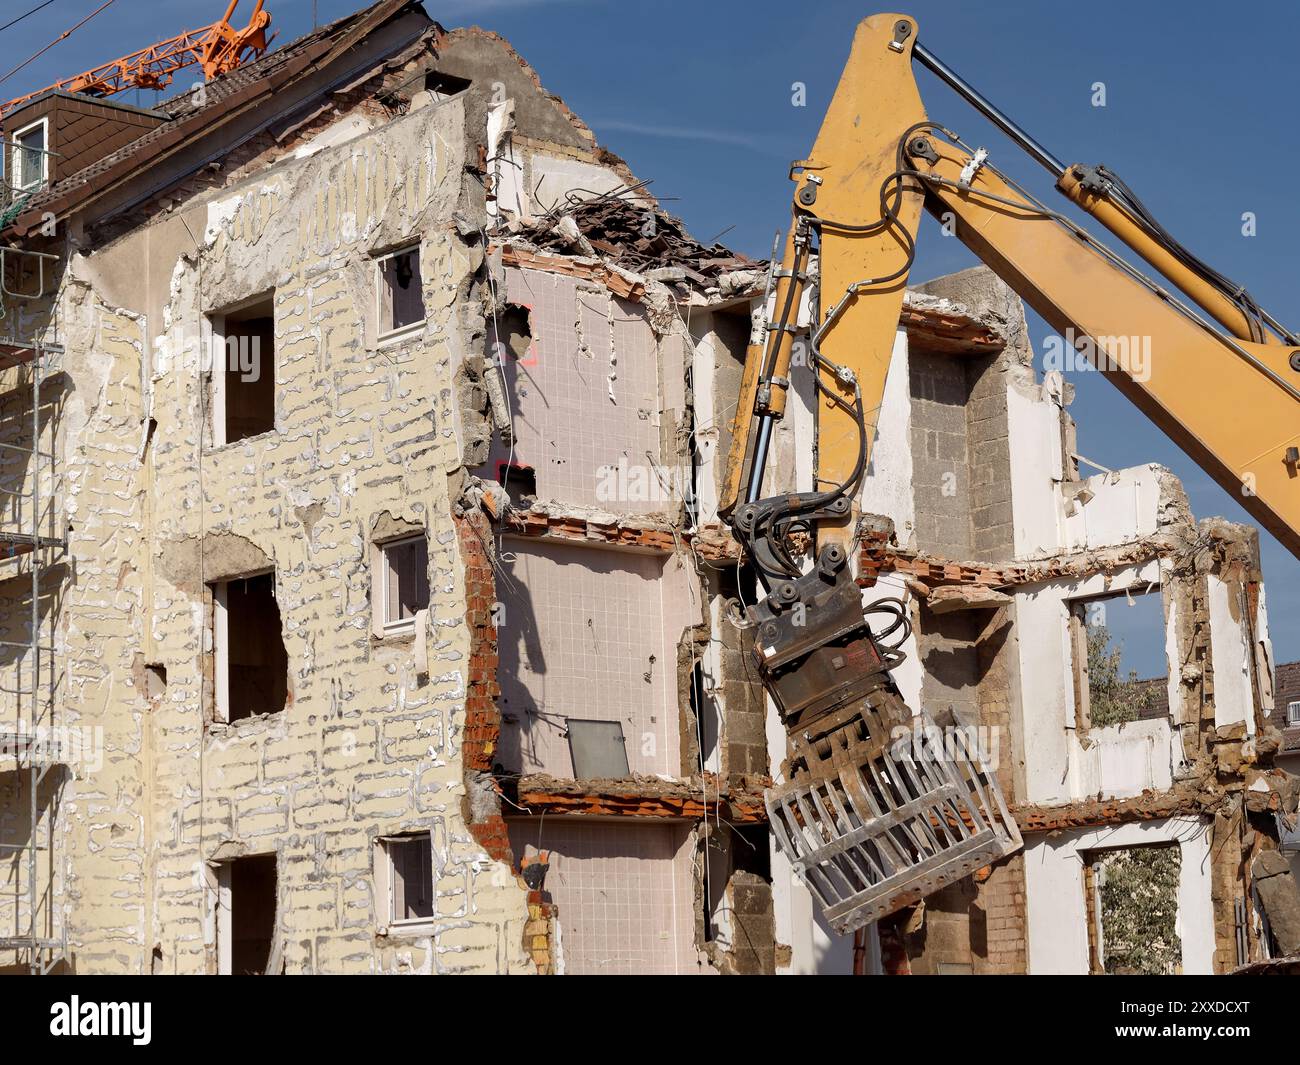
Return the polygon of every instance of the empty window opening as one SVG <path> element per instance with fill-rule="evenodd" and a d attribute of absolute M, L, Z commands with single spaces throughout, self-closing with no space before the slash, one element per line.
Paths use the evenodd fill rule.
<path fill-rule="evenodd" d="M 218 973 L 222 975 L 266 975 L 274 943 L 277 897 L 276 855 L 267 854 L 243 856 L 216 866 L 217 894 L 216 928 Z"/>
<path fill-rule="evenodd" d="M 428 557 L 426 536 L 420 535 L 391 541 L 380 545 L 380 598 L 384 632 L 414 630 L 416 614 L 429 606 Z"/>
<path fill-rule="evenodd" d="M 235 722 L 249 717 L 274 713 L 284 709 L 287 702 L 288 657 L 282 637 L 281 616 L 276 598 L 274 573 L 268 573 L 217 583 L 212 586 L 214 607 L 215 719 L 220 722 Z"/>
<path fill-rule="evenodd" d="M 1069 605 L 1078 727 L 1100 727 L 1168 716 L 1166 629 L 1160 588 L 1152 584 L 1112 596 L 1075 601 Z"/>
<path fill-rule="evenodd" d="M 516 304 L 507 304 L 488 318 L 488 330 L 489 352 L 493 366 L 507 366 L 510 362 L 528 361 L 533 345 L 532 331 L 528 307 Z"/>
<path fill-rule="evenodd" d="M 1182 971 L 1182 945 L 1177 929 L 1178 897 L 1181 857 L 1176 843 L 1100 851 L 1085 855 L 1084 878 L 1089 926 L 1090 970 L 1094 973 L 1138 975 L 1172 975 Z"/>
<path fill-rule="evenodd" d="M 733 868 L 750 873 L 770 883 L 772 879 L 770 861 L 770 836 L 766 826 L 743 825 L 733 826 L 731 830 L 735 840 L 733 847 Z"/>
<path fill-rule="evenodd" d="M 212 419 L 214 443 L 218 446 L 275 430 L 275 351 L 273 295 L 268 295 L 238 309 L 211 316 L 212 334 Z"/>
<path fill-rule="evenodd" d="M 48 161 L 47 138 L 48 120 L 44 118 L 16 132 L 12 138 L 11 158 L 12 162 L 13 186 L 16 191 L 29 191 L 44 183 L 48 175 Z"/>
<path fill-rule="evenodd" d="M 415 246 L 377 258 L 378 292 L 378 326 L 380 339 L 409 330 L 423 323 L 425 319 L 419 258 L 419 247 Z"/>
<path fill-rule="evenodd" d="M 497 467 L 497 480 L 506 491 L 512 501 L 537 497 L 536 472 L 531 467 L 500 462 Z"/>
<path fill-rule="evenodd" d="M 706 840 L 705 889 L 698 897 L 705 902 L 704 929 L 706 941 L 714 943 L 729 956 L 729 967 L 739 974 L 771 973 L 776 969 L 776 947 L 773 926 L 769 838 L 766 826 L 710 826 Z"/>
<path fill-rule="evenodd" d="M 467 79 L 437 71 L 430 71 L 425 75 L 424 84 L 424 89 L 439 100 L 446 99 L 469 88 L 472 83 Z"/>
<path fill-rule="evenodd" d="M 692 721 L 698 739 L 697 768 L 700 772 L 718 772 L 720 768 L 720 744 L 722 733 L 722 710 L 711 683 L 705 678 L 704 653 L 698 645 L 690 644 L 681 649 L 692 657 L 689 703 Z"/>
<path fill-rule="evenodd" d="M 387 837 L 380 840 L 379 866 L 380 896 L 385 924 L 398 925 L 428 921 L 434 914 L 431 837 L 427 831 L 413 834 Z"/>

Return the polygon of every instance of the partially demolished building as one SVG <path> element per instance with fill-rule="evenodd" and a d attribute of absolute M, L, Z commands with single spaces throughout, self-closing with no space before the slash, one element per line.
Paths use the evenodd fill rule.
<path fill-rule="evenodd" d="M 765 265 L 695 241 L 498 35 L 441 28 L 409 0 L 384 0 L 150 112 L 95 102 L 117 133 L 95 150 L 71 152 L 80 100 L 52 94 L 5 118 L 6 135 L 40 127 L 47 139 L 21 161 L 35 176 L 6 207 L 1 431 L 6 559 L 1 563 L 0 968 L 132 973 L 397 972 L 421 973 L 1223 972 L 1288 947 L 1253 880 L 1264 865 L 1284 901 L 1295 882 L 1269 858 L 1295 805 L 1294 779 L 1275 767 L 1273 671 L 1255 533 L 1219 520 L 1194 522 L 1175 477 L 1154 466 L 1082 476 L 1061 377 L 1036 378 L 1020 303 L 985 270 L 966 271 L 908 293 L 864 493 L 859 568 L 866 597 L 904 596 L 915 624 L 897 680 L 907 700 L 985 750 L 1025 838 L 1024 850 L 848 941 L 832 936 L 768 835 L 763 790 L 780 776 L 786 738 L 757 681 L 737 606 L 755 601 L 755 577 L 717 516 L 717 497 L 746 346 L 764 319 Z M 1170 669 L 1157 695 L 1115 674 L 1097 637 L 1109 603 L 1154 602 Z M 794 382 L 769 487 L 809 488 L 814 465 L 811 381 Z"/>

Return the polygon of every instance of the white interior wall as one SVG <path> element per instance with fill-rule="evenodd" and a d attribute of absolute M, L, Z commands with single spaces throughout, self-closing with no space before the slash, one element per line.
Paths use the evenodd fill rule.
<path fill-rule="evenodd" d="M 1014 548 L 1017 559 L 1056 554 L 1061 538 L 1061 504 L 1058 484 L 1063 466 L 1061 447 L 1060 410 L 1041 387 L 1025 390 L 1009 385 L 1007 395 L 1008 431 L 1014 529 Z"/>
<path fill-rule="evenodd" d="M 1211 893 L 1210 824 L 1189 816 L 1156 821 L 1131 823 L 1030 838 L 1025 849 L 1028 966 L 1030 975 L 1088 973 L 1088 933 L 1082 855 L 1089 850 L 1132 847 L 1176 840 L 1180 848 L 1177 928 L 1182 944 L 1184 974 L 1212 974 L 1215 943 Z"/>
<path fill-rule="evenodd" d="M 631 772 L 680 776 L 680 744 L 677 699 L 677 644 L 685 628 L 702 615 L 698 587 L 683 557 L 513 537 L 504 541 L 511 558 L 497 587 L 504 611 L 497 631 L 501 659 L 502 761 L 513 769 L 569 777 L 574 774 L 565 725 L 568 718 L 621 722 Z"/>
<path fill-rule="evenodd" d="M 692 308 L 688 318 L 694 342 L 690 353 L 695 416 L 695 445 L 698 457 L 695 472 L 695 494 L 699 523 L 704 524 L 716 522 L 721 487 L 715 467 L 722 426 L 719 421 L 729 417 L 726 404 L 720 410 L 715 401 L 714 388 L 716 367 L 720 359 L 731 357 L 721 347 L 721 343 L 712 327 L 713 314 Z"/>
<path fill-rule="evenodd" d="M 862 513 L 884 515 L 893 520 L 899 546 L 915 547 L 915 512 L 913 482 L 910 376 L 907 334 L 900 329 L 895 335 L 891 359 L 887 373 L 869 464 L 860 495 Z"/>
<path fill-rule="evenodd" d="M 1211 631 L 1210 635 L 1214 680 L 1215 728 L 1237 723 L 1245 723 L 1248 735 L 1255 735 L 1256 726 L 1250 664 L 1252 653 L 1244 620 L 1244 606 L 1239 600 L 1239 586 L 1227 584 L 1212 574 L 1207 576 Z"/>
<path fill-rule="evenodd" d="M 1068 551 L 1090 550 L 1129 542 L 1152 535 L 1157 531 L 1160 500 L 1159 467 L 1149 464 L 1091 476 L 1083 481 L 1083 487 L 1094 495 L 1086 503 L 1076 496 L 1072 501 L 1072 512 L 1065 515 L 1062 525 L 1063 535 L 1062 549 Z"/>
<path fill-rule="evenodd" d="M 1082 580 L 1048 582 L 1016 591 L 1017 652 L 1020 664 L 1027 802 L 1062 803 L 1100 794 L 1106 797 L 1132 796 L 1147 788 L 1169 788 L 1175 754 L 1168 720 L 1144 721 L 1090 730 L 1087 749 L 1077 739 L 1073 653 L 1069 631 L 1069 602 L 1073 599 L 1160 583 L 1160 564 L 1154 560 L 1143 565 L 1126 567 L 1111 574 L 1109 585 L 1104 574 L 1096 574 Z M 1177 651 L 1169 661 L 1177 672 Z"/>

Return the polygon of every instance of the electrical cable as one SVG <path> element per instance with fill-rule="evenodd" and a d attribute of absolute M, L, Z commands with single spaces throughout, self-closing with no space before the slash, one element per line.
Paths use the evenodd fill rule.
<path fill-rule="evenodd" d="M 50 5 L 55 0 L 44 0 L 44 2 L 29 10 L 23 14 L 0 26 L 0 32 L 8 29 L 24 19 Z"/>
<path fill-rule="evenodd" d="M 858 454 L 853 470 L 843 483 L 825 492 L 809 494 L 797 502 L 786 502 L 763 513 L 754 524 L 752 539 L 762 538 L 786 576 L 799 576 L 800 569 L 788 546 L 790 536 L 797 531 L 811 532 L 811 526 L 803 516 L 824 507 L 855 490 L 865 472 L 868 432 L 860 392 L 855 383 L 854 403 L 850 405 L 833 389 L 828 387 L 819 371 L 814 377 L 816 389 L 855 421 L 858 433 Z M 915 260 L 915 241 L 899 216 L 904 193 L 903 178 L 908 175 L 905 147 L 913 134 L 922 129 L 943 129 L 927 121 L 914 124 L 902 133 L 896 148 L 896 170 L 883 180 L 880 189 L 881 218 L 865 225 L 852 224 L 807 213 L 806 217 L 821 239 L 823 230 L 829 229 L 838 234 L 867 236 L 891 231 L 900 236 L 904 254 L 904 263 L 888 275 L 859 282 L 862 286 L 888 283 L 907 275 Z M 791 284 L 776 329 L 776 336 L 765 354 L 762 381 L 770 375 L 780 336 L 788 326 L 794 291 Z M 822 357 L 816 345 L 815 334 L 812 355 L 820 370 L 839 376 L 837 367 Z M 797 247 L 793 271 L 797 275 L 802 264 L 802 248 Z M 762 566 L 760 561 L 759 566 L 767 576 L 776 576 Z"/>
<path fill-rule="evenodd" d="M 59 43 L 67 38 L 93 18 L 112 4 L 116 0 L 106 0 L 103 4 L 53 41 L 11 70 L 7 73 L 0 77 L 0 83 L 4 82 Z"/>
<path fill-rule="evenodd" d="M 1253 341 L 1262 342 L 1268 316 L 1245 288 L 1220 273 L 1191 252 L 1163 227 L 1131 188 L 1115 173 L 1103 165 L 1098 165 L 1095 170 L 1109 186 L 1106 190 L 1108 197 L 1126 212 L 1150 236 L 1181 263 L 1235 305 L 1246 319 L 1251 328 Z M 1300 343 L 1286 330 L 1280 329 L 1283 339 L 1290 344 Z"/>

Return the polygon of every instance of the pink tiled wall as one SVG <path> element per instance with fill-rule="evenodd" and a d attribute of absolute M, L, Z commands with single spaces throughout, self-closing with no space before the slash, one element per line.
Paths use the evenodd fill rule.
<path fill-rule="evenodd" d="M 681 775 L 677 694 L 677 642 L 699 605 L 693 601 L 699 593 L 681 558 L 507 537 L 496 592 L 504 610 L 498 624 L 500 704 L 503 718 L 501 760 L 508 770 L 572 777 L 574 772 L 565 728 L 568 717 L 621 722 L 632 773 Z"/>
<path fill-rule="evenodd" d="M 558 906 L 565 974 L 681 974 L 701 971 L 694 945 L 694 897 L 689 826 L 682 824 L 602 822 L 551 818 L 511 821 L 511 845 L 517 855 L 534 846 L 551 851 L 550 870 L 544 884 Z"/>
<path fill-rule="evenodd" d="M 658 417 L 661 408 L 658 346 L 641 307 L 568 277 L 507 267 L 504 299 L 529 309 L 533 345 L 526 359 L 506 355 L 505 365 L 515 438 L 513 453 L 496 440 L 485 475 L 495 477 L 499 463 L 509 461 L 535 470 L 538 498 L 636 513 L 667 510 L 662 499 L 600 499 L 600 469 L 620 462 L 647 467 L 661 463 Z"/>

